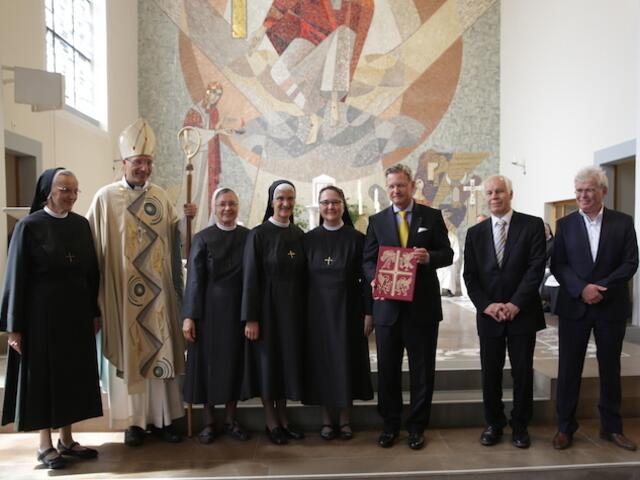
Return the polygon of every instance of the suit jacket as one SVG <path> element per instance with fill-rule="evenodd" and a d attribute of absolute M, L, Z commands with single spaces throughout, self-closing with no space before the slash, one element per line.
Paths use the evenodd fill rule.
<path fill-rule="evenodd" d="M 543 221 L 539 218 L 514 211 L 509 225 L 502 267 L 497 264 L 491 217 L 472 227 L 467 231 L 464 256 L 464 279 L 469 295 L 477 310 L 477 329 L 480 336 L 501 336 L 505 334 L 520 334 L 533 333 L 546 327 L 539 289 L 544 274 L 546 257 L 546 246 Z M 498 322 L 483 312 L 490 303 L 512 303 L 520 308 L 520 312 L 513 320 L 506 322 Z"/>
<path fill-rule="evenodd" d="M 574 319 L 582 318 L 591 308 L 597 316 L 607 316 L 613 321 L 624 322 L 631 314 L 631 306 L 628 283 L 638 268 L 638 246 L 632 217 L 623 213 L 604 208 L 599 244 L 595 263 L 592 259 L 587 230 L 583 219 L 578 212 L 574 212 L 559 220 L 556 226 L 556 234 L 551 263 L 551 270 L 560 285 L 556 310 L 559 316 Z M 586 305 L 581 298 L 581 292 L 588 283 L 600 285 L 608 288 L 602 301 L 593 305 Z"/>
<path fill-rule="evenodd" d="M 442 310 L 440 296 L 440 288 L 436 273 L 437 268 L 452 265 L 453 255 L 441 211 L 414 202 L 407 247 L 425 247 L 429 253 L 429 263 L 418 265 L 413 301 L 408 305 L 410 318 L 417 322 L 437 322 L 442 320 Z M 375 275 L 379 246 L 401 247 L 395 215 L 392 205 L 369 218 L 369 222 L 363 254 L 363 269 L 368 282 L 371 282 Z M 374 301 L 373 311 L 374 323 L 378 325 L 392 325 L 396 323 L 405 302 L 392 300 Z"/>

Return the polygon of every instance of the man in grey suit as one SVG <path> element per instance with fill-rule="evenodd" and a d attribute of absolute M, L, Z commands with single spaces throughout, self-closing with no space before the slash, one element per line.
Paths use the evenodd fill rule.
<path fill-rule="evenodd" d="M 403 352 L 406 347 L 410 373 L 410 411 L 406 423 L 409 434 L 408 444 L 411 449 L 418 450 L 424 446 L 424 430 L 428 424 L 433 391 L 438 326 L 442 318 L 440 289 L 435 269 L 451 265 L 453 256 L 441 211 L 417 203 L 413 199 L 415 185 L 411 170 L 404 165 L 399 164 L 388 168 L 385 173 L 387 192 L 393 205 L 370 217 L 363 255 L 363 268 L 369 283 L 374 281 L 379 246 L 412 247 L 419 263 L 415 283 L 413 302 L 375 299 L 373 309 L 378 359 L 378 410 L 384 420 L 384 428 L 378 440 L 379 445 L 384 448 L 391 447 L 395 443 L 401 423 L 402 400 L 401 372 Z"/>

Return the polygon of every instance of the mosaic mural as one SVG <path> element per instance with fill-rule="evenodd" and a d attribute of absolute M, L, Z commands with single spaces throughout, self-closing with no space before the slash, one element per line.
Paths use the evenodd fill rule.
<path fill-rule="evenodd" d="M 289 178 L 296 184 L 303 223 L 313 227 L 317 210 L 314 193 L 327 182 L 342 186 L 356 215 L 361 215 L 358 225 L 364 227 L 368 215 L 387 206 L 383 170 L 392 163 L 403 162 L 415 169 L 418 186 L 416 201 L 442 208 L 452 233 L 462 235 L 483 207 L 479 192 L 482 179 L 498 169 L 499 134 L 499 2 L 492 0 L 139 0 L 139 42 L 140 112 L 153 124 L 159 141 L 154 178 L 182 204 L 184 197 L 184 158 L 175 136 L 180 127 L 190 125 L 198 132 L 201 147 L 194 159 L 193 194 L 200 206 L 199 227 L 207 223 L 209 194 L 219 186 L 231 186 L 241 194 L 243 223 L 253 226 L 261 219 L 265 207 L 267 186 L 276 178 Z"/>

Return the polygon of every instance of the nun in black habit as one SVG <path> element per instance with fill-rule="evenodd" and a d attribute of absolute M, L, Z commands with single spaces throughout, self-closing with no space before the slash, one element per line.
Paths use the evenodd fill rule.
<path fill-rule="evenodd" d="M 244 253 L 242 314 L 247 342 L 245 349 L 245 370 L 243 382 L 243 398 L 261 397 L 264 405 L 267 435 L 272 442 L 279 445 L 287 443 L 289 439 L 301 439 L 305 435 L 289 423 L 286 413 L 286 399 L 301 400 L 303 390 L 303 344 L 304 332 L 306 263 L 302 245 L 303 231 L 292 222 L 296 191 L 294 185 L 284 179 L 273 183 L 269 189 L 269 199 L 263 223 L 250 231 Z"/>
<path fill-rule="evenodd" d="M 63 468 L 66 462 L 62 455 L 88 459 L 97 457 L 97 450 L 81 446 L 72 439 L 71 423 L 102 415 L 97 366 L 94 319 L 99 316 L 97 301 L 99 276 L 95 250 L 89 225 L 85 218 L 70 211 L 78 196 L 78 183 L 74 174 L 61 168 L 47 170 L 40 176 L 30 214 L 16 225 L 9 249 L 0 322 L 0 329 L 9 333 L 9 347 L 2 424 L 14 422 L 18 431 L 40 430 L 40 443 L 37 459 L 48 468 Z M 56 450 L 52 445 L 51 428 L 61 430 Z"/>
<path fill-rule="evenodd" d="M 226 404 L 225 434 L 239 440 L 248 440 L 249 435 L 236 419 L 236 409 L 242 383 L 244 347 L 244 332 L 240 317 L 242 290 L 242 264 L 244 247 L 249 230 L 237 224 L 239 208 L 239 198 L 232 189 L 220 188 L 212 195 L 212 224 L 195 235 L 191 246 L 186 287 L 183 302 L 183 333 L 187 342 L 187 357 L 184 396 L 186 402 L 205 405 L 205 427 L 198 437 L 201 443 L 210 444 L 215 437 L 214 420 L 214 405 Z"/>
<path fill-rule="evenodd" d="M 365 236 L 354 228 L 346 207 L 344 193 L 337 186 L 326 186 L 319 193 L 320 226 L 306 234 L 303 241 L 308 270 L 307 367 L 305 404 L 322 405 L 323 424 L 320 434 L 323 439 L 330 440 L 337 436 L 346 440 L 352 439 L 353 434 L 350 423 L 350 409 L 354 399 L 368 400 L 373 398 L 369 361 L 368 336 L 373 330 L 371 289 L 364 279 L 362 271 L 362 255 Z M 332 413 L 338 413 L 338 422 L 332 421 Z"/>

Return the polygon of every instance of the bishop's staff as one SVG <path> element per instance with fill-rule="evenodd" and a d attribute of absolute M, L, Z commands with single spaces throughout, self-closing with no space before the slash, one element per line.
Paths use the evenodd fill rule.
<path fill-rule="evenodd" d="M 189 204 L 192 202 L 192 173 L 194 168 L 192 161 L 193 157 L 198 154 L 201 146 L 201 135 L 197 128 L 190 126 L 185 126 L 179 130 L 177 135 L 178 141 L 186 157 L 186 164 L 185 168 L 186 176 L 186 203 Z M 187 226 L 185 251 L 187 259 L 190 253 L 191 241 L 192 219 L 187 216 Z"/>
<path fill-rule="evenodd" d="M 198 129 L 190 126 L 184 126 L 177 134 L 178 141 L 186 158 L 186 164 L 185 168 L 186 176 L 186 203 L 190 204 L 192 200 L 192 173 L 194 168 L 192 162 L 193 157 L 199 152 L 201 145 L 201 137 Z M 186 238 L 185 253 L 188 260 L 190 254 L 192 226 L 192 219 L 187 217 Z M 187 403 L 187 433 L 190 438 L 192 435 L 192 403 Z"/>

